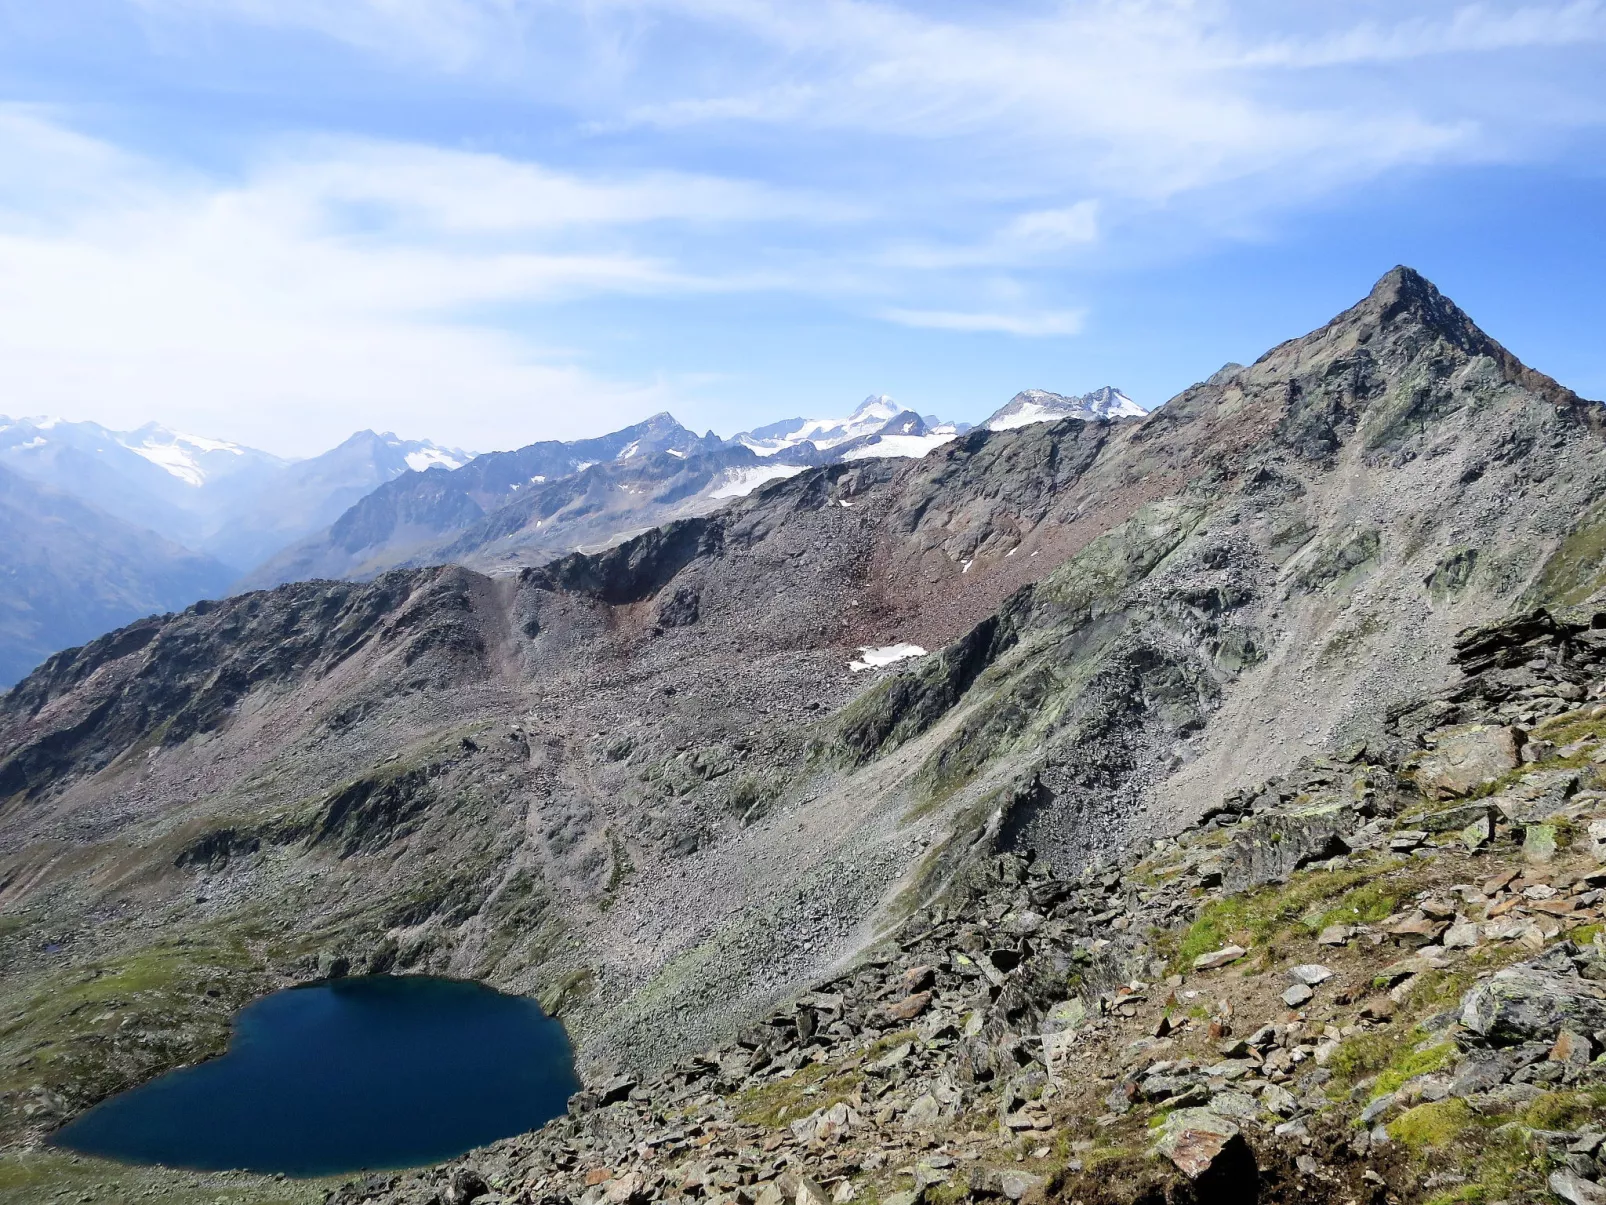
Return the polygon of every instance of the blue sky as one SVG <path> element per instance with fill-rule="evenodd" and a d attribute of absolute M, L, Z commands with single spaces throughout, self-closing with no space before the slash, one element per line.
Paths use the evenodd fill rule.
<path fill-rule="evenodd" d="M 663 409 L 722 434 L 784 416 L 842 413 L 873 391 L 948 417 L 978 420 L 1023 387 L 1080 392 L 1111 382 L 1148 405 L 1331 317 L 1398 261 L 1419 267 L 1521 357 L 1588 396 L 1605 397 L 1606 0 L 1511 3 L 1153 0 L 894 4 L 843 0 L 285 0 L 0 0 L 0 412 L 168 425 L 310 455 L 365 426 L 482 449 L 595 433 Z"/>

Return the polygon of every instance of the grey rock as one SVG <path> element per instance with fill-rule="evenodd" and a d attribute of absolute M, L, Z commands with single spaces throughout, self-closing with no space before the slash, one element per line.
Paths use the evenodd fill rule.
<path fill-rule="evenodd" d="M 1573 1205 L 1606 1205 L 1606 1190 L 1594 1181 L 1585 1178 L 1570 1170 L 1557 1170 L 1549 1176 L 1548 1185 L 1552 1193 Z"/>
<path fill-rule="evenodd" d="M 1461 1020 L 1467 1028 L 1499 1047 L 1535 1040 L 1553 1043 L 1564 1025 L 1589 1034 L 1606 1027 L 1606 990 L 1597 982 L 1534 968 L 1530 963 L 1500 971 L 1489 980 L 1472 988 L 1463 998 Z"/>

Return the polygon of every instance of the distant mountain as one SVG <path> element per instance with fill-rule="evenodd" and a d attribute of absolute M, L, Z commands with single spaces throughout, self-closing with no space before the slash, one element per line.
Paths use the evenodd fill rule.
<path fill-rule="evenodd" d="M 1146 409 L 1115 388 L 1107 386 L 1079 397 L 1072 397 L 1035 389 L 1023 390 L 986 420 L 983 426 L 991 430 L 1005 430 L 1038 422 L 1057 421 L 1066 418 L 1077 418 L 1085 420 L 1106 420 L 1129 417 L 1141 417 L 1148 413 Z"/>
<path fill-rule="evenodd" d="M 76 646 L 141 616 L 179 610 L 204 597 L 221 597 L 235 573 L 217 560 L 191 551 L 89 505 L 67 493 L 0 467 L 0 582 L 0 689 L 13 684 L 53 652 Z"/>
<path fill-rule="evenodd" d="M 363 430 L 320 456 L 286 465 L 283 470 L 259 488 L 224 499 L 220 512 L 220 525 L 201 541 L 202 548 L 239 569 L 252 569 L 296 541 L 331 524 L 350 507 L 377 488 L 396 478 L 432 469 L 449 470 L 462 467 L 472 459 L 469 453 L 419 440 L 404 440 L 392 433 Z"/>
<path fill-rule="evenodd" d="M 295 580 L 364 576 L 407 561 L 460 532 L 524 494 L 603 464 L 646 462 L 660 456 L 679 463 L 724 445 L 712 432 L 700 437 L 663 412 L 645 421 L 599 437 L 574 441 L 543 441 L 514 451 L 484 454 L 455 469 L 444 464 L 397 477 L 359 499 L 329 525 L 271 556 L 241 580 L 241 588 L 258 588 Z"/>
<path fill-rule="evenodd" d="M 329 523 L 359 498 L 397 475 L 438 465 L 455 469 L 471 459 L 468 454 L 424 441 L 409 441 L 365 430 L 318 458 L 293 462 L 244 445 L 172 431 L 153 423 L 124 433 L 93 423 L 40 418 L 0 419 L 0 463 L 102 510 L 243 570 L 255 565 L 289 543 Z"/>
<path fill-rule="evenodd" d="M 509 452 L 486 454 L 450 473 L 436 469 L 399 478 L 367 495 L 323 531 L 291 545 L 247 575 L 238 585 L 257 589 L 309 578 L 366 577 L 399 565 L 458 563 L 486 569 L 505 569 L 540 563 L 576 551 L 603 548 L 660 523 L 709 512 L 764 485 L 820 464 L 876 457 L 920 457 L 970 429 L 900 408 L 887 396 L 870 396 L 847 419 L 787 419 L 723 440 L 711 432 L 699 437 L 665 412 L 606 436 L 571 442 L 548 441 Z"/>
<path fill-rule="evenodd" d="M 924 441 L 922 445 L 905 444 L 900 451 L 893 451 L 891 446 L 872 455 L 921 455 L 970 428 L 965 424 L 943 423 L 931 416 L 923 417 L 904 410 L 886 395 L 870 395 L 848 418 L 792 419 L 774 423 L 734 436 L 731 442 L 746 447 L 760 456 L 774 456 L 807 443 L 822 451 L 842 449 L 842 458 L 874 436 L 895 434 Z M 912 417 L 918 429 L 909 422 Z"/>

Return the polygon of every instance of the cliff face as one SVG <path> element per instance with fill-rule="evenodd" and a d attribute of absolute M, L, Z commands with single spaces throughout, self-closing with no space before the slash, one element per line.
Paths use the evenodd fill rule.
<path fill-rule="evenodd" d="M 989 849 L 1030 851 L 1070 872 L 1111 858 L 1134 838 L 1172 831 L 1221 799 L 1323 748 L 1393 749 L 1387 707 L 1445 683 L 1454 632 L 1538 600 L 1586 601 L 1601 571 L 1591 509 L 1606 479 L 1599 409 L 1518 363 L 1416 274 L 1400 269 L 1327 327 L 1190 389 L 1145 419 L 971 432 L 920 461 L 863 460 L 817 468 L 601 552 L 494 579 L 460 567 L 394 570 L 366 583 L 304 582 L 145 622 L 55 657 L 0 702 L 0 905 L 10 917 L 4 1001 L 23 1022 L 0 1034 L 0 1093 L 37 1082 L 39 1041 L 69 1052 L 48 1086 L 61 1105 L 6 1121 L 14 1136 L 218 1041 L 227 1008 L 193 1008 L 204 983 L 224 1002 L 332 970 L 436 969 L 542 995 L 575 1033 L 584 1065 L 651 1064 L 708 1044 L 865 945 Z M 102 983 L 141 974 L 144 1044 L 109 1039 L 61 989 L 88 966 Z M 884 669 L 850 671 L 859 649 L 904 644 L 935 651 Z"/>

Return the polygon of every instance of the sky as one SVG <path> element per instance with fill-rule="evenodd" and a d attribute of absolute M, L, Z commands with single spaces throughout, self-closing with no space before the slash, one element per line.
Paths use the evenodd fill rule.
<path fill-rule="evenodd" d="M 1523 360 L 1589 397 L 1606 398 L 1606 0 L 1460 3 L 1447 0 L 929 0 L 908 4 L 835 0 L 0 0 L 0 413 L 90 419 L 123 429 L 151 421 L 288 455 L 313 455 L 365 426 L 481 451 L 601 433 L 661 410 L 722 435 L 784 417 L 844 414 L 868 394 L 885 393 L 917 411 L 977 422 L 1023 387 L 1078 394 L 1111 383 L 1147 405 L 1325 322 L 1398 262 L 1419 268 Z"/>

